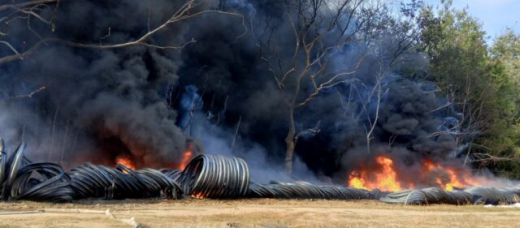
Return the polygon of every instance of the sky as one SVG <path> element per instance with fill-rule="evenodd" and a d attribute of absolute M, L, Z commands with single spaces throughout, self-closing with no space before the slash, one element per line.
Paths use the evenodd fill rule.
<path fill-rule="evenodd" d="M 497 36 L 505 32 L 507 27 L 514 29 L 515 33 L 520 34 L 520 0 L 453 0 L 453 6 L 457 9 L 462 9 L 467 6 L 470 15 L 477 18 L 483 25 L 484 29 L 490 38 L 493 39 Z M 425 0 L 428 4 L 435 5 L 439 5 L 442 0 Z"/>

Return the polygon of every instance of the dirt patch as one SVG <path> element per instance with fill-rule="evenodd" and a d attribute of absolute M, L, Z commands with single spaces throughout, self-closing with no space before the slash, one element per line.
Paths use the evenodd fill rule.
<path fill-rule="evenodd" d="M 264 199 L 252 200 L 205 200 L 186 199 L 177 201 L 157 200 L 86 201 L 81 201 L 69 204 L 57 204 L 26 202 L 0 203 L 0 227 L 130 227 L 133 221 L 149 227 L 262 227 L 272 228 L 293 227 L 448 227 L 520 227 L 520 208 L 485 208 L 481 206 L 450 206 L 446 205 L 424 206 L 413 206 L 393 205 L 372 201 L 279 200 Z"/>

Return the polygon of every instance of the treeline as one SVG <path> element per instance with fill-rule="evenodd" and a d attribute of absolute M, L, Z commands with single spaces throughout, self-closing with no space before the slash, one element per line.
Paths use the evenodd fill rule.
<path fill-rule="evenodd" d="M 465 158 L 465 162 L 471 162 L 478 168 L 487 167 L 498 175 L 510 178 L 520 178 L 520 89 L 517 85 L 520 81 L 520 60 L 518 56 L 520 51 L 520 36 L 509 29 L 503 34 L 493 39 L 488 37 L 477 18 L 472 16 L 464 9 L 460 10 L 454 9 L 451 1 L 443 1 L 440 6 L 423 5 L 420 9 L 417 26 L 422 30 L 418 42 L 418 50 L 429 55 L 429 69 L 420 75 L 425 80 L 435 82 L 449 103 L 454 105 L 456 111 L 449 109 L 444 110 L 448 112 L 457 112 L 460 118 L 457 127 L 462 131 L 455 136 L 457 142 L 465 149 L 462 153 Z"/>

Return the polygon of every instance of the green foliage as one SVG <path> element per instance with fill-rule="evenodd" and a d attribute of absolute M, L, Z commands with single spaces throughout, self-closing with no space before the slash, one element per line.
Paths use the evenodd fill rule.
<path fill-rule="evenodd" d="M 495 71 L 493 80 L 496 85 L 498 90 L 497 105 L 502 115 L 496 122 L 495 130 L 499 133 L 490 138 L 495 154 L 509 156 L 514 160 L 493 164 L 497 171 L 506 177 L 520 179 L 520 162 L 518 161 L 520 156 L 520 60 L 518 57 L 520 50 L 520 35 L 516 35 L 510 30 L 496 39 L 493 46 L 490 50 L 490 54 L 493 62 L 498 66 L 493 69 Z"/>
<path fill-rule="evenodd" d="M 508 30 L 506 33 L 496 39 L 492 48 L 490 52 L 494 58 L 501 61 L 505 69 L 505 73 L 517 86 L 520 82 L 520 35 L 515 35 L 512 30 Z"/>
<path fill-rule="evenodd" d="M 422 30 L 419 48 L 430 56 L 429 73 L 427 79 L 437 83 L 451 102 L 463 113 L 460 126 L 465 132 L 457 137 L 457 142 L 462 143 L 471 142 L 470 152 L 480 161 L 480 166 L 486 166 L 492 168 L 498 173 L 505 176 L 520 178 L 513 175 L 520 172 L 519 154 L 520 148 L 520 101 L 519 97 L 520 69 L 520 64 L 518 56 L 520 49 L 520 39 L 511 31 L 497 39 L 492 48 L 488 50 L 485 39 L 485 34 L 479 22 L 468 14 L 466 10 L 456 10 L 452 8 L 452 1 L 443 1 L 442 6 L 436 10 L 431 6 L 422 7 L 419 25 Z"/>

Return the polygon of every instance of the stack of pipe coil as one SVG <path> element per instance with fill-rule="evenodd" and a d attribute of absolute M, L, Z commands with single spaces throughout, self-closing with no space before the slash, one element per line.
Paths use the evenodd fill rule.
<path fill-rule="evenodd" d="M 413 205 L 446 204 L 460 205 L 474 203 L 479 204 L 520 203 L 520 186 L 504 188 L 474 187 L 452 191 L 445 191 L 436 187 L 403 191 L 391 193 L 327 185 L 316 185 L 305 182 L 271 182 L 267 184 L 250 183 L 249 169 L 246 162 L 240 158 L 215 155 L 201 155 L 196 157 L 188 164 L 184 170 L 150 169 L 133 170 L 123 165 L 119 164 L 114 168 L 87 163 L 79 166 L 66 173 L 59 165 L 52 163 L 33 163 L 24 156 L 25 144 L 21 142 L 10 157 L 6 151 L 3 141 L 0 137 L 0 199 L 5 200 L 23 200 L 61 202 L 69 202 L 75 199 L 96 198 L 114 199 L 137 198 L 159 198 L 178 199 L 184 196 L 190 196 L 200 198 L 272 198 L 295 199 L 341 199 L 345 200 L 360 199 L 379 199 L 383 202 Z"/>
<path fill-rule="evenodd" d="M 217 155 L 199 155 L 192 160 L 181 173 L 177 180 L 184 190 L 185 194 L 196 197 L 209 198 L 236 198 L 246 196 L 249 190 L 249 170 L 246 162 L 242 159 L 234 157 L 228 157 Z"/>
<path fill-rule="evenodd" d="M 182 174 L 182 170 L 178 170 L 178 169 L 173 170 L 161 169 L 163 170 L 159 170 L 163 173 L 168 177 L 175 181 L 177 181 L 177 180 L 180 176 Z"/>
<path fill-rule="evenodd" d="M 520 187 L 505 188 L 501 189 L 486 187 L 478 187 L 471 187 L 464 190 L 445 191 L 439 188 L 435 187 L 411 190 L 406 190 L 388 194 L 384 197 L 380 198 L 380 201 L 390 203 L 399 203 L 407 205 L 419 205 L 442 204 L 460 205 L 467 204 L 510 204 L 520 202 Z"/>
<path fill-rule="evenodd" d="M 119 163 L 116 168 L 112 168 L 103 166 L 97 166 L 87 163 L 73 169 L 69 173 L 71 180 L 70 186 L 74 191 L 74 199 L 93 198 L 117 199 L 134 198 L 144 198 L 161 197 L 171 199 L 177 199 L 181 197 L 182 193 L 181 188 L 170 178 L 158 170 L 150 169 L 144 169 L 135 171 Z"/>
<path fill-rule="evenodd" d="M 517 195 L 518 196 L 520 196 L 520 185 L 515 185 L 517 186 L 514 186 L 502 188 L 504 191 L 508 191 Z"/>
<path fill-rule="evenodd" d="M 515 187 L 511 188 L 503 188 L 483 187 L 479 187 L 475 186 L 466 189 L 463 191 L 473 195 L 473 204 L 511 204 L 515 203 L 520 202 L 520 198 L 519 191 L 520 186 Z"/>
<path fill-rule="evenodd" d="M 69 187 L 70 181 L 69 177 L 59 165 L 48 163 L 33 163 L 24 156 L 25 148 L 25 143 L 20 143 L 13 154 L 9 157 L 5 149 L 4 141 L 0 137 L 0 192 L 2 200 L 25 200 L 40 201 L 63 202 L 69 202 L 72 200 L 73 192 Z"/>
<path fill-rule="evenodd" d="M 343 187 L 341 186 L 327 186 L 315 185 L 305 182 L 292 182 L 288 183 L 276 182 L 272 182 L 269 184 L 258 184 L 252 183 L 250 186 L 250 192 L 249 196 L 255 198 L 275 198 L 294 199 L 292 198 L 301 199 L 375 199 L 367 190 Z"/>

